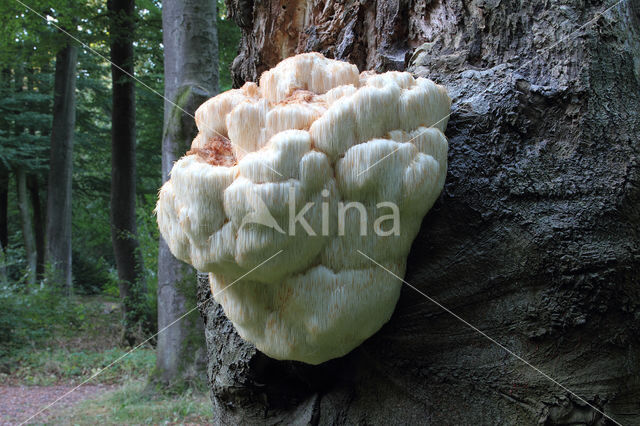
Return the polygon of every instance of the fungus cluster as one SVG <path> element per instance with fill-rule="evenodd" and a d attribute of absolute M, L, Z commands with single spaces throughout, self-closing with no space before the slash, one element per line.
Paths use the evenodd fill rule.
<path fill-rule="evenodd" d="M 289 57 L 262 75 L 258 85 L 251 83 L 209 99 L 194 114 L 199 132 L 187 154 L 174 164 L 170 179 L 161 187 L 157 209 L 158 226 L 173 255 L 209 275 L 211 290 L 240 335 L 272 358 L 295 360 L 316 364 L 344 355 L 363 342 L 389 320 L 399 296 L 402 282 L 360 253 L 368 255 L 399 277 L 404 275 L 407 255 L 423 218 L 443 188 L 447 165 L 447 141 L 443 134 L 451 102 L 444 87 L 405 72 L 359 73 L 355 65 L 326 58 L 316 52 Z"/>

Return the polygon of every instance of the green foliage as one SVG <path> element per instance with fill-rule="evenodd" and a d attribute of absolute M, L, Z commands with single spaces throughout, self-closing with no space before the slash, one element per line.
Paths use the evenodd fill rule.
<path fill-rule="evenodd" d="M 111 98 L 110 65 L 104 58 L 109 58 L 109 34 L 105 0 L 86 0 L 81 3 L 63 0 L 54 4 L 41 0 L 32 0 L 28 4 L 48 19 L 48 23 L 32 11 L 16 2 L 8 2 L 0 4 L 0 63 L 7 65 L 0 69 L 0 165 L 11 171 L 18 167 L 27 169 L 45 181 L 48 173 L 49 142 L 52 108 L 55 55 L 60 46 L 73 41 L 57 29 L 54 24 L 62 27 L 90 46 L 92 52 L 84 46 L 79 49 L 77 73 L 76 123 L 73 166 L 73 218 L 74 278 L 79 292 L 88 294 L 105 288 L 108 292 L 114 290 L 112 270 L 115 266 L 111 243 L 109 211 L 110 183 L 110 132 Z M 152 213 L 161 179 L 161 149 L 164 101 L 157 93 L 163 93 L 162 17 L 160 0 L 137 0 L 136 5 L 137 17 L 135 51 L 136 57 L 135 74 L 144 84 L 136 83 L 137 181 L 140 240 L 149 290 L 156 290 L 157 250 L 158 233 Z M 220 90 L 231 88 L 229 68 L 237 50 L 240 31 L 228 16 L 223 0 L 218 2 Z M 9 267 L 13 279 L 18 280 L 24 261 L 15 256 L 21 252 L 20 219 L 10 208 L 10 235 L 19 235 L 13 246 L 7 249 L 6 257 L 13 262 Z M 149 304 L 150 313 L 155 311 L 155 300 Z M 46 193 L 40 197 L 46 201 Z"/>
<path fill-rule="evenodd" d="M 0 165 L 8 169 L 22 168 L 32 172 L 42 172 L 46 170 L 48 159 L 48 130 L 51 124 L 51 98 L 50 94 L 52 75 L 31 70 L 29 75 L 25 76 L 21 69 L 15 70 L 3 69 L 0 73 Z"/>
<path fill-rule="evenodd" d="M 117 287 L 117 280 L 114 273 L 112 273 L 111 267 L 104 258 L 92 258 L 80 252 L 74 250 L 72 254 L 72 271 L 74 278 L 73 287 L 74 293 L 85 295 L 99 294 L 108 288 Z"/>
<path fill-rule="evenodd" d="M 4 306 L 0 311 L 0 358 L 6 357 L 26 346 L 34 346 L 57 333 L 68 333 L 81 328 L 86 315 L 82 305 L 75 303 L 69 298 L 55 285 L 31 288 L 26 288 L 20 283 L 10 285 L 6 284 L 0 287 L 0 306 Z"/>
<path fill-rule="evenodd" d="M 219 58 L 219 88 L 221 92 L 231 89 L 233 81 L 231 77 L 230 68 L 234 58 L 237 54 L 241 34 L 240 30 L 237 26 L 231 19 L 228 14 L 224 1 L 217 0 L 218 12 L 217 26 L 218 32 Z"/>
<path fill-rule="evenodd" d="M 28 287 L 24 278 L 26 266 L 21 226 L 15 199 L 13 177 L 9 186 L 9 244 L 0 251 L 0 307 L 0 364 L 17 366 L 16 375 L 29 383 L 48 383 L 52 380 L 78 380 L 123 353 L 121 349 L 99 353 L 105 347 L 116 347 L 122 327 L 121 311 L 114 307 L 118 291 L 110 228 L 111 96 L 111 68 L 108 62 L 110 38 L 105 0 L 61 1 L 29 0 L 28 4 L 45 16 L 49 23 L 27 8 L 14 1 L 0 2 L 0 167 L 11 174 L 20 167 L 45 182 L 49 171 L 49 150 L 53 101 L 53 89 L 56 53 L 65 44 L 76 43 L 52 24 L 59 25 L 90 47 L 79 47 L 76 86 L 76 121 L 73 157 L 72 231 L 74 294 L 69 296 L 46 276 L 41 285 Z M 157 305 L 158 231 L 153 211 L 161 181 L 161 153 L 164 101 L 158 94 L 164 92 L 161 0 L 136 0 L 135 74 L 144 84 L 136 82 L 137 192 L 138 237 L 143 260 L 147 293 L 133 306 L 152 324 L 156 325 Z M 224 2 L 218 0 L 219 68 L 219 91 L 229 90 L 232 84 L 229 69 L 237 51 L 241 32 L 228 16 Z M 105 372 L 104 380 L 116 380 L 115 375 L 138 377 L 154 368 L 147 350 L 130 355 L 111 375 Z M 169 412 L 153 408 L 152 399 L 131 402 L 140 409 L 140 421 L 172 418 L 174 412 L 188 416 L 193 412 L 185 399 L 171 402 Z M 184 283 L 184 291 L 195 293 L 194 279 Z M 186 342 L 194 347 L 202 345 L 195 333 Z M 113 417 L 127 419 L 134 414 L 123 409 Z M 107 300 L 98 302 L 83 296 L 96 294 Z M 45 184 L 38 196 L 46 201 Z M 145 337 L 156 330 L 143 332 Z"/>
<path fill-rule="evenodd" d="M 16 242 L 21 235 L 14 234 L 9 237 L 9 245 L 2 251 L 0 251 L 0 266 L 6 275 L 7 282 L 0 282 L 0 285 L 7 285 L 8 283 L 12 283 L 16 286 L 22 286 L 26 281 L 26 267 L 27 269 L 26 259 L 23 246 L 21 241 Z"/>

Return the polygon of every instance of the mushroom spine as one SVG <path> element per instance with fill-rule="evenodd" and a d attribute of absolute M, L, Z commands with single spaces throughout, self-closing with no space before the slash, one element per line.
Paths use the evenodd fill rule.
<path fill-rule="evenodd" d="M 451 103 L 444 87 L 405 72 L 360 73 L 355 65 L 326 58 L 318 53 L 307 53 L 287 58 L 262 75 L 258 85 L 252 82 L 209 99 L 194 114 L 199 132 L 186 155 L 174 164 L 170 178 L 161 188 L 156 210 L 159 229 L 174 256 L 209 274 L 211 291 L 240 335 L 270 357 L 317 364 L 350 352 L 389 320 L 400 294 L 401 281 L 393 275 L 404 277 L 407 255 L 423 218 L 442 190 L 446 174 L 448 145 L 444 134 Z M 393 274 L 376 265 L 360 252 L 376 260 Z"/>

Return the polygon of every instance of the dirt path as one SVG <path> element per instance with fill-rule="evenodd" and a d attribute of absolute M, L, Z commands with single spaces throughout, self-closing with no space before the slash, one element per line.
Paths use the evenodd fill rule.
<path fill-rule="evenodd" d="M 8 386 L 0 385 L 0 425 L 10 425 L 19 424 L 75 387 L 74 385 L 34 386 Z M 91 385 L 87 384 L 79 388 L 65 397 L 30 421 L 30 423 L 44 421 L 54 412 L 73 405 L 83 400 L 95 398 L 117 387 L 112 385 Z"/>

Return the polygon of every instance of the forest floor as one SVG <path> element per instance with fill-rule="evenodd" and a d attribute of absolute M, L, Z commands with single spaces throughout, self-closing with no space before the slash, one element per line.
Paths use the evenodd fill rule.
<path fill-rule="evenodd" d="M 114 389 L 118 386 L 112 385 L 99 384 L 95 385 L 85 385 L 72 392 L 56 403 L 52 410 L 47 410 L 36 416 L 38 412 L 68 392 L 74 389 L 75 385 L 30 386 L 24 385 L 10 386 L 0 385 L 0 425 L 20 424 L 35 415 L 31 422 L 45 422 L 54 415 L 59 414 L 61 410 L 67 409 L 82 401 L 100 396 L 106 392 Z"/>
<path fill-rule="evenodd" d="M 73 391 L 33 419 L 27 424 L 71 424 L 75 425 L 118 424 L 202 424 L 211 421 L 212 407 L 208 396 L 188 389 L 180 394 L 169 394 L 148 385 L 148 375 L 155 369 L 155 350 L 151 347 L 143 347 L 123 357 L 129 348 L 118 347 L 120 309 L 115 302 L 96 297 L 82 300 L 83 305 L 94 304 L 96 309 L 89 309 L 87 317 L 82 320 L 90 325 L 82 332 L 74 332 L 72 336 L 57 335 L 50 339 L 19 351 L 0 363 L 0 425 L 20 424 L 68 392 Z M 79 385 L 96 373 L 117 360 L 114 364 L 86 383 L 74 390 Z"/>

